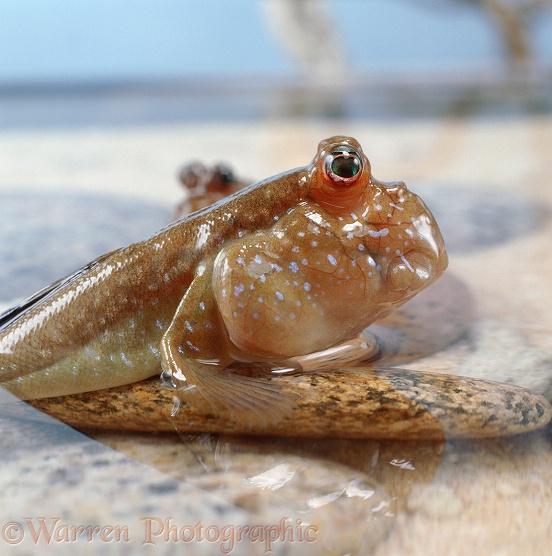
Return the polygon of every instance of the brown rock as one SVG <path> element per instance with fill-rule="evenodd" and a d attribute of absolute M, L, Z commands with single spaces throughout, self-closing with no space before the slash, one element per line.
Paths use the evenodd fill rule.
<path fill-rule="evenodd" d="M 31 401 L 31 405 L 77 428 L 144 431 L 170 431 L 176 429 L 181 433 L 202 432 L 293 437 L 334 438 L 385 438 L 419 440 L 441 440 L 454 437 L 482 438 L 516 434 L 537 429 L 547 424 L 552 419 L 552 408 L 544 398 L 518 387 L 463 377 L 394 369 L 373 370 L 358 368 L 285 376 L 276 379 L 284 394 L 295 396 L 296 404 L 290 415 L 279 422 L 267 424 L 255 419 L 255 415 L 246 421 L 235 421 L 228 416 L 192 408 L 184 402 L 175 416 L 171 417 L 173 405 L 173 392 L 162 388 L 156 378 L 128 386 L 90 393 Z"/>

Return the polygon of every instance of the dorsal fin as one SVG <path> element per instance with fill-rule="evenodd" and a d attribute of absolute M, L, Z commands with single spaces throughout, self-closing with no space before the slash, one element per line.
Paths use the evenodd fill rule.
<path fill-rule="evenodd" d="M 0 314 L 0 332 L 4 330 L 37 305 L 44 300 L 50 297 L 75 280 L 86 273 L 112 255 L 116 251 L 112 251 L 97 258 L 90 262 L 71 274 L 49 285 Z"/>

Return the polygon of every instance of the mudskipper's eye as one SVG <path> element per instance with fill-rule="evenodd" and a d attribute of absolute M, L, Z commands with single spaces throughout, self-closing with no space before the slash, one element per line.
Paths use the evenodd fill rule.
<path fill-rule="evenodd" d="M 332 152 L 326 157 L 325 166 L 325 171 L 327 175 L 332 181 L 337 182 L 343 185 L 348 185 L 353 183 L 360 177 L 362 169 L 362 161 L 358 152 L 351 147 L 346 146 L 338 149 Z"/>
<path fill-rule="evenodd" d="M 235 177 L 233 172 L 231 168 L 224 164 L 217 164 L 214 169 L 214 174 L 219 182 L 226 184 L 229 184 L 235 181 Z"/>

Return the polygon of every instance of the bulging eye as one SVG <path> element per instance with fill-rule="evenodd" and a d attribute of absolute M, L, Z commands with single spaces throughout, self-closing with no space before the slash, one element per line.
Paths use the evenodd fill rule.
<path fill-rule="evenodd" d="M 357 151 L 350 147 L 343 147 L 332 152 L 326 157 L 325 166 L 325 171 L 328 177 L 333 181 L 345 185 L 353 183 L 360 177 L 362 170 L 362 161 L 360 156 Z"/>
<path fill-rule="evenodd" d="M 219 182 L 225 184 L 229 184 L 235 181 L 235 177 L 232 169 L 228 166 L 224 164 L 217 164 L 214 169 L 214 175 Z"/>

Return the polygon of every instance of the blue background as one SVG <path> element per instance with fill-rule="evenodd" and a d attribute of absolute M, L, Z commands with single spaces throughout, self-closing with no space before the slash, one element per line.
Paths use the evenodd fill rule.
<path fill-rule="evenodd" d="M 180 79 L 192 77 L 233 76 L 293 75 L 297 68 L 273 38 L 261 7 L 261 0 L 1 0 L 0 10 L 0 84 L 81 81 Z M 430 9 L 430 3 L 404 0 L 333 0 L 335 24 L 342 37 L 349 60 L 358 71 L 449 68 L 482 65 L 503 60 L 501 44 L 493 25 L 482 11 L 443 1 L 444 8 Z M 538 61 L 548 64 L 552 58 L 552 13 L 548 12 L 539 24 L 533 27 L 533 45 Z"/>

